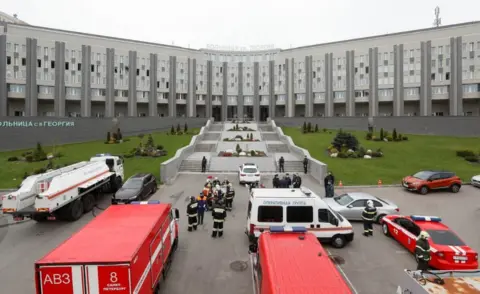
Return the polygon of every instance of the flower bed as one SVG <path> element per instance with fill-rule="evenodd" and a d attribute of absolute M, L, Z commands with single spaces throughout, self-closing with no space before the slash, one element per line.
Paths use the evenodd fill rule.
<path fill-rule="evenodd" d="M 265 157 L 267 156 L 265 152 L 263 151 L 257 150 L 243 151 L 237 152 L 233 150 L 225 150 L 227 151 L 223 151 L 219 152 L 218 156 L 221 157 Z"/>
<path fill-rule="evenodd" d="M 253 129 L 246 126 L 239 126 L 237 123 L 235 126 L 227 130 L 228 131 L 248 131 L 252 132 L 253 131 L 257 131 Z"/>
<path fill-rule="evenodd" d="M 249 135 L 248 133 L 245 139 L 242 135 L 238 135 L 233 138 L 224 138 L 223 141 L 228 142 L 256 142 L 261 141 L 257 139 L 253 139 L 253 134 L 250 133 Z"/>
<path fill-rule="evenodd" d="M 330 157 L 335 158 L 359 158 L 370 159 L 374 157 L 383 157 L 383 153 L 381 149 L 377 149 L 375 152 L 369 149 L 367 150 L 359 145 L 359 143 L 356 137 L 350 133 L 339 130 L 333 141 L 331 146 L 327 150 Z"/>

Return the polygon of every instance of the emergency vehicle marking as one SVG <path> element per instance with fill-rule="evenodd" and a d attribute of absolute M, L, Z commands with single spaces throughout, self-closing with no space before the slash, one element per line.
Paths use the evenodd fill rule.
<path fill-rule="evenodd" d="M 117 265 L 92 265 L 86 267 L 86 275 L 88 283 L 87 286 L 88 294 L 99 294 L 108 292 L 125 293 L 130 293 L 130 287 L 131 285 L 129 264 Z M 124 283 L 128 280 L 128 284 Z"/>
<path fill-rule="evenodd" d="M 133 292 L 133 294 L 138 294 L 140 291 L 148 275 L 153 263 L 154 263 L 158 256 L 165 242 L 172 230 L 172 224 L 174 227 L 174 225 L 176 221 L 175 219 L 170 222 L 170 223 L 167 227 L 167 228 L 162 238 L 162 241 L 160 242 L 152 255 L 150 260 L 135 288 Z M 175 236 L 172 236 L 172 242 L 174 241 L 173 240 Z"/>
<path fill-rule="evenodd" d="M 394 230 L 398 230 L 396 234 L 400 231 L 406 235 L 408 237 L 415 240 L 416 242 L 417 237 L 402 227 L 393 222 L 389 219 L 388 218 L 384 218 L 381 220 L 389 224 L 393 227 Z M 430 249 L 430 251 L 435 252 L 433 253 L 437 252 L 437 249 L 431 246 Z"/>
<path fill-rule="evenodd" d="M 41 267 L 39 272 L 40 276 L 41 286 L 41 293 L 63 293 L 82 294 L 84 293 L 83 274 L 83 266 L 48 266 L 44 267 Z"/>
<path fill-rule="evenodd" d="M 293 205 L 306 206 L 307 204 L 307 202 L 305 201 L 301 201 L 297 200 L 293 201 L 284 201 L 278 200 L 280 201 L 270 200 L 264 200 L 262 203 L 262 204 L 267 205 L 275 205 L 284 206 Z"/>
<path fill-rule="evenodd" d="M 64 193 L 76 188 L 85 183 L 92 180 L 97 178 L 105 174 L 111 172 L 108 170 L 106 171 L 105 171 L 81 182 L 67 188 L 47 197 L 50 200 L 59 196 Z"/>
<path fill-rule="evenodd" d="M 306 228 L 308 232 L 309 231 L 346 231 L 354 229 L 351 227 L 332 227 L 330 228 Z M 270 229 L 269 227 L 262 227 L 256 226 L 254 230 L 256 232 L 260 232 L 260 230 L 267 231 L 271 230 Z"/>

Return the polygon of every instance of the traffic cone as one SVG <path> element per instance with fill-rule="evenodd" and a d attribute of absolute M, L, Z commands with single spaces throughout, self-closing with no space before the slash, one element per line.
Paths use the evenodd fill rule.
<path fill-rule="evenodd" d="M 342 187 L 343 187 L 343 184 L 341 180 L 339 181 L 339 185 L 337 186 Z"/>
<path fill-rule="evenodd" d="M 380 178 L 377 183 L 380 188 L 382 186 L 382 182 Z"/>

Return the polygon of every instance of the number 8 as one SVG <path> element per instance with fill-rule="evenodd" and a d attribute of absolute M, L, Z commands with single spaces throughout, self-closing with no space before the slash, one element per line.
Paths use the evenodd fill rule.
<path fill-rule="evenodd" d="M 115 283 L 119 281 L 118 280 L 117 273 L 115 272 L 111 272 L 110 275 L 110 281 L 111 283 Z"/>

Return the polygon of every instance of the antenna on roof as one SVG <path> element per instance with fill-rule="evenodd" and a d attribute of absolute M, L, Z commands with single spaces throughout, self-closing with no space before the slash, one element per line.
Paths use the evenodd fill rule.
<path fill-rule="evenodd" d="M 13 14 L 13 16 L 16 20 L 18 18 L 18 14 Z"/>
<path fill-rule="evenodd" d="M 441 24 L 441 18 L 439 17 L 440 13 L 440 9 L 439 6 L 437 6 L 434 11 L 435 15 L 435 18 L 433 24 L 435 27 L 439 27 Z"/>

